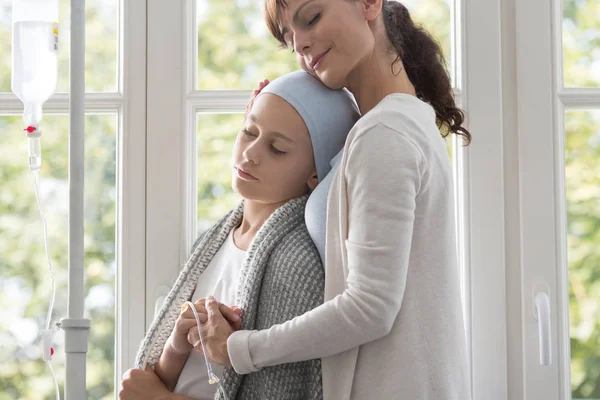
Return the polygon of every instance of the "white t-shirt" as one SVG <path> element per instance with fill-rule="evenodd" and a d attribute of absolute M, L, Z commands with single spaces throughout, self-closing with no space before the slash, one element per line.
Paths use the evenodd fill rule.
<path fill-rule="evenodd" d="M 201 275 L 191 301 L 194 301 L 212 295 L 220 302 L 230 306 L 234 305 L 238 281 L 240 276 L 241 268 L 246 256 L 246 251 L 239 249 L 233 242 L 233 229 L 224 243 Z M 196 351 L 192 351 L 189 356 L 178 380 L 174 393 L 185 395 L 199 400 L 212 399 L 217 389 L 217 384 L 212 385 L 208 384 L 208 376 L 204 356 Z M 212 363 L 213 373 L 220 377 L 223 371 L 222 367 Z"/>

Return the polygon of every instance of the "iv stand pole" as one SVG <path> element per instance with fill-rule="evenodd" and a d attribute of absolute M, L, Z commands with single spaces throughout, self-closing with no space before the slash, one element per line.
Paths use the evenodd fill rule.
<path fill-rule="evenodd" d="M 85 52 L 85 0 L 71 0 L 71 30 L 70 34 L 71 44 L 70 71 L 70 119 L 69 142 L 69 224 L 68 237 L 69 241 L 68 290 L 68 317 L 61 320 L 61 327 L 65 332 L 66 374 L 65 383 L 65 400 L 82 400 L 87 398 L 86 391 L 86 358 L 88 343 L 88 333 L 91 320 L 83 318 L 84 300 L 84 227 L 83 221 L 84 211 L 84 122 L 85 76 L 84 72 Z"/>

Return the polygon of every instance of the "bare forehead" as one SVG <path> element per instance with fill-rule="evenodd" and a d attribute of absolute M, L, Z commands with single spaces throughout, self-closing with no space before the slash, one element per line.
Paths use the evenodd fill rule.
<path fill-rule="evenodd" d="M 298 16 L 303 8 L 318 0 L 266 0 L 265 7 L 265 17 L 267 26 L 272 35 L 283 45 L 287 45 L 284 36 L 289 32 L 289 28 L 295 20 L 299 19 Z"/>
<path fill-rule="evenodd" d="M 286 0 L 284 1 L 277 1 L 278 4 L 277 15 L 283 33 L 287 32 L 288 28 L 287 27 L 298 20 L 299 16 L 303 9 L 318 0 Z"/>
<path fill-rule="evenodd" d="M 295 108 L 285 100 L 276 94 L 269 93 L 265 93 L 256 98 L 249 116 L 249 119 L 257 125 L 260 130 L 273 131 L 281 132 L 296 142 L 301 141 L 308 136 L 308 130 L 304 121 Z"/>

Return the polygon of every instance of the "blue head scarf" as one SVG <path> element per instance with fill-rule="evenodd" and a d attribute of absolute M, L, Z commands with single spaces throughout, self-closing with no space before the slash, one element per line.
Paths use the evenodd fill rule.
<path fill-rule="evenodd" d="M 277 78 L 263 89 L 257 97 L 266 93 L 276 94 L 290 104 L 299 114 L 307 126 L 311 139 L 317 173 L 319 182 L 323 179 L 331 169 L 330 162 L 343 148 L 347 135 L 360 116 L 355 100 L 351 93 L 345 89 L 333 90 L 328 88 L 315 78 L 304 71 L 296 71 Z"/>

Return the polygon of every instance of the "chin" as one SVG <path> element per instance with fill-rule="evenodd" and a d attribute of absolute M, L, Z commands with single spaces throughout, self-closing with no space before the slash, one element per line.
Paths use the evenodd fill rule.
<path fill-rule="evenodd" d="M 243 198 L 248 198 L 248 196 L 252 196 L 253 192 L 256 192 L 256 189 L 253 190 L 245 185 L 243 181 L 242 182 L 234 177 L 231 187 L 232 187 L 233 191 Z"/>
<path fill-rule="evenodd" d="M 325 71 L 318 73 L 318 79 L 326 86 L 331 89 L 336 90 L 345 87 L 345 76 L 338 72 L 329 70 L 325 70 Z"/>
<path fill-rule="evenodd" d="M 242 183 L 234 183 L 232 186 L 233 190 L 242 198 L 246 200 L 258 202 L 260 203 L 265 201 L 264 196 L 260 191 L 255 188 L 248 187 Z"/>

